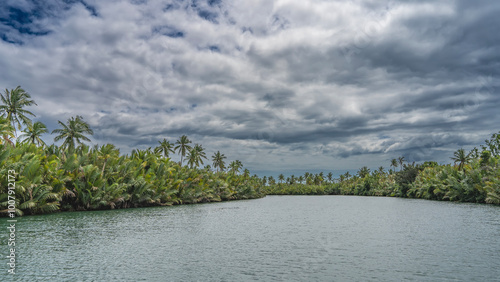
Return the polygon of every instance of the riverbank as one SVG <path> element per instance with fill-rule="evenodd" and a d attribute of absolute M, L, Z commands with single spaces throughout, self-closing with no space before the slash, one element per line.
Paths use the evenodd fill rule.
<path fill-rule="evenodd" d="M 264 188 L 265 195 L 346 195 L 369 196 L 382 196 L 408 198 L 418 198 L 431 200 L 482 203 L 500 205 L 500 177 L 499 158 L 490 158 L 487 165 L 480 159 L 472 161 L 463 169 L 450 165 L 438 165 L 434 163 L 425 163 L 420 165 L 408 164 L 400 171 L 387 173 L 382 171 L 359 173 L 351 177 L 344 177 L 338 182 L 325 182 L 318 184 L 306 184 L 293 182 L 272 184 Z"/>
<path fill-rule="evenodd" d="M 0 211 L 2 215 L 12 217 L 33 214 L 42 214 L 63 211 L 83 211 L 186 204 L 257 198 L 266 195 L 261 191 L 262 181 L 256 176 L 251 176 L 248 170 L 240 174 L 237 169 L 227 171 L 212 171 L 210 167 L 200 168 L 184 166 L 150 150 L 138 151 L 130 155 L 120 155 L 119 150 L 110 144 L 99 147 L 80 146 L 71 152 L 53 145 L 48 147 L 39 147 L 32 144 L 17 144 L 16 147 L 0 145 L 0 181 L 1 185 L 0 198 Z M 8 187 L 14 188 L 9 192 Z"/>

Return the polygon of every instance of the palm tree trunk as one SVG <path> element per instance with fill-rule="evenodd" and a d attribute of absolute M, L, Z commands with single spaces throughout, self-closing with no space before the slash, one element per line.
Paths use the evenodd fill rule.
<path fill-rule="evenodd" d="M 17 141 L 17 129 L 16 129 L 14 120 L 12 120 L 12 124 L 14 129 L 14 134 Z"/>
<path fill-rule="evenodd" d="M 104 172 L 107 161 L 107 159 L 105 159 L 101 173 L 102 176 L 104 176 Z"/>

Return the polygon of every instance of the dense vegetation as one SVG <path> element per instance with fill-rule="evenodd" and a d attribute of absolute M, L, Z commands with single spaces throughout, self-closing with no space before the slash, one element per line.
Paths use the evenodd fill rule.
<path fill-rule="evenodd" d="M 481 146 L 481 150 L 475 148 L 467 154 L 463 148 L 455 152 L 452 158 L 454 164 L 439 165 L 435 162 L 426 162 L 422 164 L 406 163 L 403 157 L 392 160 L 391 165 L 395 168 L 386 172 L 382 166 L 375 172 L 366 167 L 361 168 L 356 175 L 352 175 L 348 172 L 334 180 L 331 172 L 325 177 L 324 173 L 314 174 L 307 173 L 303 176 L 297 177 L 293 175 L 285 179 L 282 173 L 278 178 L 278 183 L 273 177 L 263 178 L 269 185 L 264 188 L 266 194 L 281 195 L 353 195 L 376 196 L 390 196 L 466 202 L 500 204 L 500 132 L 494 135 Z"/>
<path fill-rule="evenodd" d="M 207 159 L 205 149 L 199 144 L 192 145 L 187 136 L 181 136 L 175 144 L 163 139 L 155 149 L 135 150 L 129 155 L 121 155 L 118 149 L 112 144 L 90 146 L 83 144 L 93 132 L 82 116 L 70 117 L 66 123 L 59 121 L 60 128 L 53 130 L 51 134 L 56 134 L 55 141 L 62 140 L 63 144 L 59 146 L 45 144 L 39 136 L 49 132 L 42 122 L 33 123 L 26 115 L 35 115 L 23 108 L 36 104 L 22 88 L 18 87 L 1 95 L 3 104 L 0 108 L 0 184 L 0 213 L 6 216 L 8 205 L 8 196 L 7 192 L 9 171 L 15 171 L 15 197 L 16 215 L 46 213 L 59 211 L 108 209 L 181 204 L 255 198 L 264 196 L 261 190 L 263 182 L 257 176 L 251 176 L 247 168 L 241 173 L 242 163 L 237 160 L 230 163 L 229 170 L 225 170 L 225 155 L 217 151 L 212 158 L 214 172 L 209 165 L 201 168 Z M 181 156 L 181 163 L 173 162 L 168 156 L 177 151 Z M 24 124 L 23 134 L 17 137 L 14 128 L 21 129 Z M 187 165 L 182 164 L 187 159 Z"/>

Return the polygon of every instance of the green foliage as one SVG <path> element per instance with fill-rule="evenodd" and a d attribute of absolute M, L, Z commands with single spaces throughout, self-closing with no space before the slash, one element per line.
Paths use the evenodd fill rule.
<path fill-rule="evenodd" d="M 255 176 L 251 177 L 247 174 L 239 175 L 232 172 L 223 172 L 215 173 L 207 169 L 188 168 L 154 154 L 149 150 L 138 150 L 130 156 L 121 156 L 118 149 L 110 144 L 92 148 L 81 146 L 71 152 L 67 149 L 62 149 L 56 146 L 38 147 L 32 144 L 24 143 L 14 148 L 6 145 L 0 145 L 1 184 L 0 197 L 0 210 L 5 214 L 7 207 L 7 170 L 16 170 L 16 203 L 19 215 L 48 213 L 63 210 L 93 210 L 166 205 L 255 198 L 263 196 L 261 180 Z"/>
<path fill-rule="evenodd" d="M 44 146 L 45 142 L 41 139 L 41 135 L 45 133 L 49 133 L 44 123 L 38 122 L 33 123 L 35 124 L 29 124 L 22 132 L 24 133 L 19 137 L 25 139 L 21 142 L 27 142 L 33 144 L 41 145 Z"/>
<path fill-rule="evenodd" d="M 486 146 L 482 146 L 483 150 L 480 154 L 476 149 L 467 154 L 463 149 L 457 150 L 452 158 L 456 165 L 439 165 L 435 162 L 429 161 L 419 164 L 408 164 L 403 157 L 392 159 L 390 165 L 396 169 L 399 165 L 400 171 L 385 173 L 382 167 L 371 173 L 367 167 L 362 167 L 354 177 L 348 172 L 340 176 L 337 183 L 331 182 L 323 183 L 316 181 L 323 173 L 314 175 L 307 172 L 299 177 L 300 181 L 296 184 L 292 181 L 282 182 L 284 178 L 283 173 L 277 178 L 281 181 L 277 185 L 273 178 L 269 177 L 268 186 L 264 187 L 265 194 L 286 195 L 354 195 L 377 196 L 391 196 L 417 198 L 437 200 L 495 204 L 500 205 L 500 158 L 499 154 L 500 144 L 500 134 L 493 134 L 490 140 L 486 140 Z M 301 183 L 303 178 L 306 183 Z"/>
<path fill-rule="evenodd" d="M 18 127 L 16 128 L 21 129 L 21 124 L 27 125 L 27 126 L 31 125 L 31 121 L 26 115 L 36 116 L 31 112 L 22 108 L 29 106 L 37 104 L 31 98 L 30 94 L 25 91 L 24 89 L 19 86 L 15 88 L 10 90 L 6 89 L 4 95 L 0 94 L 0 98 L 3 104 L 0 107 L 0 114 L 5 117 L 11 123 L 13 128 Z"/>
<path fill-rule="evenodd" d="M 75 148 L 76 144 L 83 144 L 81 140 L 90 141 L 90 139 L 84 135 L 87 134 L 92 135 L 93 131 L 90 127 L 88 123 L 85 122 L 81 116 L 77 116 L 69 118 L 66 124 L 65 124 L 58 120 L 59 125 L 63 128 L 53 130 L 51 134 L 58 134 L 54 139 L 54 141 L 64 140 L 62 147 L 69 149 L 70 152 Z"/>
<path fill-rule="evenodd" d="M 186 155 L 192 148 L 189 144 L 192 143 L 185 134 L 178 139 L 175 144 L 177 145 L 174 149 L 178 151 L 178 152 L 181 156 L 181 166 L 183 162 L 183 159 Z"/>
<path fill-rule="evenodd" d="M 225 164 L 224 159 L 226 159 L 226 157 L 225 155 L 220 153 L 220 151 L 218 151 L 212 156 L 213 166 L 215 168 L 216 168 L 217 173 L 219 170 L 222 171 L 225 169 Z"/>

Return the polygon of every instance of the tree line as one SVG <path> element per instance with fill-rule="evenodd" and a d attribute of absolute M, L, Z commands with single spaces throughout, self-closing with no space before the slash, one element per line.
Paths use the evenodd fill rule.
<path fill-rule="evenodd" d="M 354 176 L 347 172 L 334 179 L 331 172 L 326 175 L 322 172 L 315 174 L 308 173 L 298 176 L 292 175 L 286 178 L 281 173 L 276 181 L 272 176 L 264 177 L 263 181 L 267 184 L 264 189 L 265 194 L 280 195 L 352 195 L 375 196 L 389 196 L 413 198 L 420 198 L 432 200 L 454 201 L 480 203 L 500 204 L 500 132 L 494 134 L 479 148 L 475 147 L 469 152 L 462 148 L 455 151 L 451 158 L 453 164 L 440 165 L 436 162 L 430 161 L 419 164 L 407 162 L 404 157 L 391 160 L 390 166 L 394 168 L 387 171 L 382 167 L 372 171 L 366 166 L 359 169 Z"/>
<path fill-rule="evenodd" d="M 128 155 L 124 155 L 112 144 L 90 146 L 84 143 L 89 141 L 93 131 L 82 116 L 70 117 L 66 123 L 58 121 L 60 128 L 54 129 L 50 134 L 55 134 L 54 141 L 62 141 L 62 145 L 46 144 L 40 136 L 49 132 L 46 126 L 40 122 L 33 123 L 28 116 L 36 116 L 25 107 L 36 106 L 35 102 L 25 90 L 19 86 L 0 95 L 2 102 L 0 106 L 0 214 L 6 215 L 8 211 L 7 176 L 9 171 L 16 171 L 15 207 L 17 215 L 36 214 L 72 210 L 88 210 L 169 205 L 256 198 L 264 196 L 262 189 L 262 180 L 255 175 L 251 176 L 247 168 L 240 173 L 243 166 L 240 160 L 232 161 L 226 169 L 226 156 L 219 151 L 215 152 L 212 157 L 212 165 L 203 166 L 208 159 L 205 150 L 201 144 L 193 144 L 184 134 L 174 143 L 164 139 L 160 141 L 157 147 L 143 150 L 135 149 Z M 181 158 L 180 162 L 175 162 L 170 159 L 170 154 L 177 152 Z M 21 135 L 17 136 L 16 130 L 21 130 Z"/>

